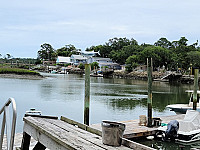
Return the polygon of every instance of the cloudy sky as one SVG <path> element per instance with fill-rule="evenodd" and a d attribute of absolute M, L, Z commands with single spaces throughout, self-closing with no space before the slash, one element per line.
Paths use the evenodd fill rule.
<path fill-rule="evenodd" d="M 103 44 L 108 41 L 108 39 L 116 37 L 122 37 L 133 38 L 139 42 L 139 44 L 144 43 L 152 44 L 162 37 L 166 37 L 169 41 L 178 40 L 183 36 L 189 40 L 188 44 L 191 44 L 200 39 L 200 0 L 1 0 L 0 5 L 0 54 L 4 55 L 8 53 L 15 57 L 27 57 L 36 58 L 41 44 L 48 43 L 52 45 L 55 49 L 60 48 L 68 44 L 72 44 L 77 48 L 84 50 L 89 46 Z"/>

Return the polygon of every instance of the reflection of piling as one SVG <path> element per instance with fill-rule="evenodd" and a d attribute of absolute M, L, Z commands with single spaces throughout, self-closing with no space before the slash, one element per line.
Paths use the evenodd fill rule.
<path fill-rule="evenodd" d="M 85 92 L 84 107 L 84 124 L 89 125 L 89 111 L 90 97 L 90 66 L 91 65 L 87 64 L 85 66 Z"/>
<path fill-rule="evenodd" d="M 147 57 L 147 64 L 148 78 L 148 97 L 147 101 L 148 107 L 148 120 L 147 125 L 148 127 L 152 126 L 152 58 L 148 59 Z"/>
<path fill-rule="evenodd" d="M 193 110 L 196 110 L 197 104 L 197 95 L 198 83 L 199 69 L 195 69 L 194 74 L 195 72 L 194 77 L 194 86 L 193 99 Z"/>

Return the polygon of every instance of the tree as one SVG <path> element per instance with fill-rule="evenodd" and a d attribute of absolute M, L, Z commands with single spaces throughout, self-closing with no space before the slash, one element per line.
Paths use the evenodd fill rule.
<path fill-rule="evenodd" d="M 156 42 L 154 44 L 155 46 L 159 46 L 165 48 L 170 48 L 171 46 L 171 42 L 169 41 L 165 38 L 161 38 Z"/>
<path fill-rule="evenodd" d="M 125 64 L 127 58 L 130 56 L 138 54 L 141 50 L 142 52 L 142 47 L 138 45 L 127 45 L 129 46 L 125 46 L 121 49 L 117 51 L 113 51 L 115 50 L 111 51 L 110 57 L 113 59 L 111 60 L 113 60 L 120 64 Z"/>
<path fill-rule="evenodd" d="M 82 63 L 80 63 L 78 67 L 79 68 L 82 70 L 85 68 L 84 64 Z"/>
<path fill-rule="evenodd" d="M 193 67 L 198 67 L 199 69 L 200 65 L 200 51 L 190 51 L 192 52 L 188 52 L 187 55 L 186 59 L 187 61 L 187 67 L 188 69 L 190 64 L 192 64 Z"/>
<path fill-rule="evenodd" d="M 131 72 L 129 71 L 131 71 L 138 66 L 138 56 L 136 55 L 131 55 L 133 56 L 129 56 L 126 61 L 126 67 L 127 71 Z"/>
<path fill-rule="evenodd" d="M 53 60 L 55 60 L 57 55 L 56 52 L 50 44 L 45 43 L 41 45 L 41 49 L 38 51 L 38 57 L 43 60 L 55 61 Z"/>
<path fill-rule="evenodd" d="M 91 46 L 91 47 L 86 49 L 86 51 L 90 51 L 99 52 L 100 56 L 101 57 L 105 58 L 109 57 L 111 50 L 112 50 L 110 46 L 106 45 L 99 45 L 97 46 Z"/>
<path fill-rule="evenodd" d="M 148 47 L 147 47 L 140 53 L 138 57 L 139 57 L 139 60 L 145 64 L 146 64 L 146 60 L 149 56 L 150 57 L 153 59 L 153 66 L 156 67 L 162 67 L 163 65 L 167 68 L 170 64 L 172 61 L 172 55 L 171 51 L 165 48 L 158 46 L 150 46 Z"/>
<path fill-rule="evenodd" d="M 68 44 L 70 45 L 66 45 L 66 46 L 59 49 L 58 48 L 56 52 L 58 56 L 62 56 L 69 57 L 73 54 L 76 54 L 77 52 L 77 50 L 74 45 Z"/>
<path fill-rule="evenodd" d="M 130 40 L 125 37 L 126 38 L 120 38 L 114 37 L 116 38 L 111 39 L 110 38 L 108 43 L 105 44 L 109 46 L 110 46 L 112 50 L 117 50 L 115 51 L 119 50 L 125 46 L 132 45 L 138 45 L 138 42 L 136 40 L 132 39 Z"/>
<path fill-rule="evenodd" d="M 92 63 L 91 64 L 91 70 L 94 70 L 95 68 L 98 69 L 99 67 L 99 63 L 98 62 L 94 62 Z"/>

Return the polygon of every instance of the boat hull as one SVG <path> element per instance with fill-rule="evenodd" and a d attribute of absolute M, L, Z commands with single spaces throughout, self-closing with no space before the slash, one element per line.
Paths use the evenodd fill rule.
<path fill-rule="evenodd" d="M 194 108 L 192 107 L 187 104 L 175 104 L 166 106 L 168 108 L 172 111 L 176 112 L 178 114 L 185 114 L 187 110 L 191 110 Z M 200 107 L 197 107 L 197 111 L 199 111 L 200 113 Z"/>

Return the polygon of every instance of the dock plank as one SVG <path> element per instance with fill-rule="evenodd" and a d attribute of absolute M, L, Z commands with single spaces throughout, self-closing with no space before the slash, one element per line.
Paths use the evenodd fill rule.
<path fill-rule="evenodd" d="M 139 120 L 128 120 L 126 121 L 119 121 L 120 123 L 124 123 L 126 125 L 126 129 L 125 129 L 123 137 L 126 138 L 130 139 L 133 138 L 138 137 L 151 135 L 156 133 L 158 127 L 152 127 L 140 126 L 139 124 Z M 185 114 L 177 114 L 179 115 L 165 116 L 160 117 L 162 121 L 162 123 L 166 123 L 166 124 L 170 122 L 171 120 L 175 120 L 179 121 L 184 119 Z M 102 131 L 102 129 L 101 124 L 94 124 L 89 126 L 91 126 L 91 127 L 96 129 L 100 131 Z"/>
<path fill-rule="evenodd" d="M 56 119 L 48 119 L 36 117 L 25 117 L 24 120 L 25 123 L 24 127 L 24 131 L 27 132 L 32 136 L 38 141 L 45 145 L 47 148 L 52 149 L 53 142 L 54 140 L 54 144 L 61 146 L 60 149 L 92 149 L 97 150 L 95 149 L 102 150 L 107 150 L 105 149 L 114 150 L 118 149 L 127 150 L 131 148 L 129 148 L 124 146 L 118 147 L 113 147 L 102 144 L 102 140 L 100 136 L 93 134 L 78 128 L 63 121 Z M 41 139 L 47 139 L 47 142 L 46 142 Z"/>

